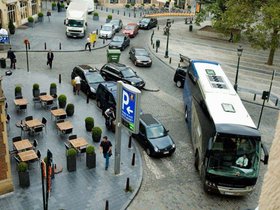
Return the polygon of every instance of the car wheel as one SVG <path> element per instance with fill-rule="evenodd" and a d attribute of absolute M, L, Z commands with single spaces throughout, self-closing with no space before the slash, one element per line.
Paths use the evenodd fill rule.
<path fill-rule="evenodd" d="M 149 148 L 147 148 L 146 151 L 147 155 L 150 156 L 151 156 L 151 152 Z"/>
<path fill-rule="evenodd" d="M 179 88 L 183 87 L 182 86 L 182 81 L 179 80 L 176 82 L 176 86 Z"/>
<path fill-rule="evenodd" d="M 122 46 L 120 50 L 123 51 L 124 50 L 124 46 Z"/>
<path fill-rule="evenodd" d="M 101 108 L 101 105 L 100 100 L 97 100 L 96 103 L 98 108 Z"/>

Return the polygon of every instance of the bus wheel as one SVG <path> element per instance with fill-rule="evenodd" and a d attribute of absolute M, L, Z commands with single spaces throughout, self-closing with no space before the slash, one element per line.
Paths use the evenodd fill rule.
<path fill-rule="evenodd" d="M 199 156 L 198 151 L 196 151 L 195 156 L 195 160 L 194 165 L 196 170 L 198 171 L 199 163 Z"/>
<path fill-rule="evenodd" d="M 185 121 L 188 122 L 188 114 L 187 107 L 186 105 L 185 112 Z"/>

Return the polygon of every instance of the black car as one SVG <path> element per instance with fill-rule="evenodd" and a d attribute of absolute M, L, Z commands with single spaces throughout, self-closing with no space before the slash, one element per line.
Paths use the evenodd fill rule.
<path fill-rule="evenodd" d="M 187 57 L 180 54 L 180 63 L 177 69 L 176 70 L 173 80 L 176 84 L 177 87 L 182 88 L 184 87 L 185 78 L 188 68 L 190 64 L 190 59 Z"/>
<path fill-rule="evenodd" d="M 111 107 L 115 107 L 116 105 L 117 86 L 117 83 L 113 81 L 108 81 L 99 84 L 96 93 L 96 105 L 104 111 L 109 108 Z"/>
<path fill-rule="evenodd" d="M 152 156 L 165 156 L 169 155 L 170 156 L 175 152 L 176 148 L 175 144 L 171 137 L 169 136 L 168 132 L 162 124 L 155 118 L 150 114 L 143 114 L 141 115 L 140 116 L 139 129 L 139 133 L 137 134 L 133 134 L 133 137 L 136 138 L 146 151 L 147 155 Z"/>
<path fill-rule="evenodd" d="M 127 66 L 123 64 L 117 63 L 107 63 L 101 68 L 100 72 L 104 79 L 107 80 L 119 81 L 120 80 L 133 86 L 139 89 L 142 89 L 145 85 L 145 83 L 142 78 L 140 78 L 132 68 Z"/>
<path fill-rule="evenodd" d="M 96 92 L 96 90 L 99 84 L 105 81 L 98 70 L 98 69 L 92 67 L 87 65 L 79 65 L 75 67 L 72 72 L 71 77 L 72 81 L 76 76 L 79 76 L 81 79 L 81 89 L 85 94 L 89 93 L 90 97 L 95 98 Z"/>
<path fill-rule="evenodd" d="M 112 19 L 110 22 L 110 24 L 114 25 L 114 29 L 116 33 L 120 31 L 123 27 L 123 23 L 121 19 Z"/>
<path fill-rule="evenodd" d="M 156 18 L 142 18 L 139 22 L 139 28 L 142 29 L 150 29 L 156 27 L 158 22 Z"/>
<path fill-rule="evenodd" d="M 139 48 L 133 47 L 130 49 L 129 56 L 129 57 L 136 67 L 137 66 L 144 66 L 151 67 L 152 63 L 152 60 L 148 52 L 143 48 Z"/>
<path fill-rule="evenodd" d="M 130 38 L 126 36 L 121 34 L 119 34 L 115 35 L 112 39 L 112 40 L 109 45 L 109 49 L 120 49 L 122 51 L 127 47 L 130 45 Z"/>

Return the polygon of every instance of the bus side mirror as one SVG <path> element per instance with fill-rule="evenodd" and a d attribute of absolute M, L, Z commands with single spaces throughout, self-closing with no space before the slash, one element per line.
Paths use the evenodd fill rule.
<path fill-rule="evenodd" d="M 212 150 L 213 138 L 210 138 L 208 142 L 208 146 L 206 152 L 206 157 L 209 157 L 210 155 L 210 151 Z"/>
<path fill-rule="evenodd" d="M 265 165 L 268 164 L 269 155 L 268 151 L 266 147 L 262 142 L 261 145 L 261 146 L 263 150 L 264 154 L 264 159 L 261 159 L 261 160 Z"/>

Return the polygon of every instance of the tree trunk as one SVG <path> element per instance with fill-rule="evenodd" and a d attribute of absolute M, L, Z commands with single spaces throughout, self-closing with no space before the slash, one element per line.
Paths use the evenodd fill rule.
<path fill-rule="evenodd" d="M 267 63 L 269 65 L 273 65 L 274 56 L 275 52 L 275 49 L 273 48 L 270 49 L 268 60 Z"/>
<path fill-rule="evenodd" d="M 271 35 L 272 39 L 271 37 L 271 45 L 268 59 L 267 64 L 269 65 L 273 65 L 274 56 L 275 52 L 279 45 L 278 30 L 276 29 L 274 29 L 272 34 Z"/>

